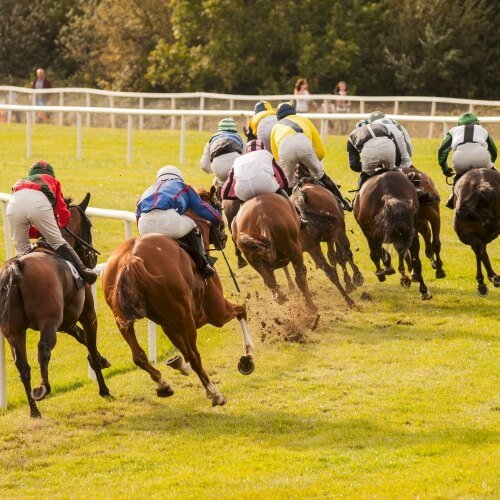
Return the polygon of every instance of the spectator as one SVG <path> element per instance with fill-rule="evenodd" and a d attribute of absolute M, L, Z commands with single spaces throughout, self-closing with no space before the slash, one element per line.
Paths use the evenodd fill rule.
<path fill-rule="evenodd" d="M 294 89 L 294 95 L 309 95 L 308 84 L 307 80 L 304 78 L 299 78 L 296 83 Z M 307 113 L 309 108 L 309 101 L 304 99 L 295 99 L 295 106 L 296 112 L 301 113 Z"/>
<path fill-rule="evenodd" d="M 339 100 L 335 102 L 335 111 L 338 113 L 349 113 L 351 108 L 351 102 L 347 100 Z M 347 85 L 345 81 L 339 81 L 335 88 L 334 93 L 336 95 L 345 96 L 349 96 L 349 90 Z M 339 120 L 340 131 L 340 135 L 344 135 L 347 131 L 347 127 L 348 125 L 346 120 Z"/>
<path fill-rule="evenodd" d="M 46 78 L 45 69 L 39 68 L 36 72 L 36 79 L 32 83 L 32 89 L 48 89 L 52 88 L 52 82 Z M 44 106 L 48 104 L 50 99 L 49 94 L 35 94 L 35 102 L 37 106 Z M 36 122 L 39 123 L 43 122 L 48 124 L 49 118 L 49 114 L 42 111 L 37 113 Z"/>

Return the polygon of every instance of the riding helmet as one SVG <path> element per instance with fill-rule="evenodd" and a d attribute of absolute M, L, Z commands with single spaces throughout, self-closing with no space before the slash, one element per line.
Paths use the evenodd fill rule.
<path fill-rule="evenodd" d="M 224 118 L 219 122 L 218 127 L 218 131 L 233 132 L 237 133 L 237 127 L 235 122 L 233 118 Z"/>
<path fill-rule="evenodd" d="M 375 122 L 377 120 L 381 119 L 385 117 L 385 113 L 382 112 L 378 110 L 376 110 L 370 114 L 368 121 L 371 123 Z"/>
<path fill-rule="evenodd" d="M 263 111 L 269 111 L 273 109 L 271 104 L 267 101 L 261 101 L 257 102 L 254 108 L 254 113 L 256 114 Z"/>
<path fill-rule="evenodd" d="M 474 113 L 468 112 L 466 112 L 461 115 L 458 120 L 458 126 L 465 125 L 474 124 L 478 124 L 480 123 L 477 117 Z"/>
<path fill-rule="evenodd" d="M 265 150 L 265 145 L 263 141 L 261 140 L 255 139 L 257 140 L 252 140 L 248 142 L 245 149 L 245 153 L 247 153 L 260 150 Z"/>
<path fill-rule="evenodd" d="M 290 102 L 282 102 L 284 103 L 280 103 L 276 109 L 277 111 L 277 119 L 280 120 L 286 117 L 287 116 L 296 114 L 296 111 L 294 105 Z"/>
<path fill-rule="evenodd" d="M 370 123 L 369 121 L 365 119 L 366 120 L 361 120 L 356 123 L 355 128 L 360 128 Z"/>
<path fill-rule="evenodd" d="M 38 175 L 45 174 L 55 177 L 55 173 L 53 167 L 47 162 L 42 160 L 33 164 L 30 168 L 28 176 L 34 175 Z"/>
<path fill-rule="evenodd" d="M 163 180 L 179 180 L 184 181 L 183 175 L 181 171 L 176 167 L 171 165 L 167 165 L 159 169 L 157 173 L 156 181 Z"/>

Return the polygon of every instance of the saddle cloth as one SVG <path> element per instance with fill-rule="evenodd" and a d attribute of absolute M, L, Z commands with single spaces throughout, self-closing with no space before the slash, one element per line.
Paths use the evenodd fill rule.
<path fill-rule="evenodd" d="M 70 262 L 64 259 L 63 259 L 69 270 L 74 280 L 76 288 L 78 289 L 82 288 L 85 284 L 83 280 L 80 276 L 77 270 L 74 265 Z"/>

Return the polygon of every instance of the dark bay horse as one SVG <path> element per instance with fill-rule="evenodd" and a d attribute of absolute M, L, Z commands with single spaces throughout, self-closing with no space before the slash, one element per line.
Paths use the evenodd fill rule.
<path fill-rule="evenodd" d="M 419 211 L 417 217 L 417 230 L 422 235 L 425 246 L 425 253 L 431 262 L 432 268 L 435 269 L 435 275 L 438 279 L 446 277 L 443 267 L 443 263 L 440 256 L 441 249 L 440 232 L 440 197 L 437 189 L 432 179 L 425 173 L 412 166 L 401 169 L 416 187 L 419 200 Z M 413 281 L 417 280 L 415 274 L 412 272 Z M 409 257 L 407 261 L 411 269 Z"/>
<path fill-rule="evenodd" d="M 10 345 L 20 377 L 25 389 L 30 408 L 31 417 L 38 418 L 42 417 L 35 402 L 44 399 L 51 391 L 48 373 L 48 368 L 51 352 L 56 343 L 57 331 L 66 332 L 87 347 L 89 354 L 88 361 L 95 372 L 99 388 L 99 394 L 104 397 L 110 395 L 100 369 L 111 365 L 98 353 L 96 345 L 97 321 L 90 284 L 78 289 L 66 263 L 52 252 L 45 250 L 37 250 L 24 256 L 8 260 L 0 271 L 0 329 Z M 88 193 L 80 205 L 69 205 L 71 219 L 67 229 L 91 246 L 91 224 L 85 213 L 90 197 Z M 40 331 L 38 357 L 41 374 L 41 386 L 31 389 L 31 369 L 27 359 L 26 340 L 26 332 L 28 328 Z M 75 249 L 84 264 L 92 269 L 96 263 L 96 254 L 71 236 L 66 239 Z M 78 321 L 82 325 L 83 329 L 77 325 Z M 61 232 L 66 237 L 66 231 Z"/>
<path fill-rule="evenodd" d="M 476 262 L 477 268 L 476 279 L 478 283 L 477 292 L 482 298 L 488 295 L 488 288 L 484 282 L 484 277 L 482 271 L 482 264 L 485 268 L 488 278 L 495 287 L 500 287 L 500 277 L 493 269 L 485 246 L 497 238 L 500 233 L 500 172 L 490 169 L 472 169 L 462 176 L 455 185 L 456 205 L 454 224 L 455 230 L 461 242 L 471 246 L 476 256 Z"/>
<path fill-rule="evenodd" d="M 299 212 L 303 221 L 300 231 L 300 238 L 302 249 L 310 254 L 318 268 L 322 269 L 330 280 L 335 285 L 349 305 L 354 305 L 353 300 L 348 295 L 346 291 L 351 292 L 355 289 L 347 270 L 347 261 L 353 270 L 353 278 L 355 286 L 360 286 L 364 280 L 360 271 L 354 262 L 349 240 L 346 233 L 344 214 L 340 204 L 332 193 L 321 185 L 317 184 L 311 178 L 305 177 L 298 182 L 298 188 L 291 194 L 291 201 Z M 342 267 L 346 289 L 341 285 L 336 268 L 337 262 Z M 327 242 L 329 264 L 321 249 L 321 242 Z"/>
<path fill-rule="evenodd" d="M 432 298 L 424 282 L 422 275 L 422 267 L 419 255 L 419 239 L 416 224 L 419 207 L 417 194 L 414 186 L 402 172 L 394 171 L 388 171 L 371 177 L 364 183 L 355 200 L 354 207 L 354 215 L 368 242 L 370 250 L 370 256 L 376 267 L 376 275 L 379 281 L 385 281 L 386 276 L 395 272 L 391 264 L 390 254 L 383 248 L 383 244 L 393 244 L 399 256 L 399 264 L 398 269 L 401 274 L 401 286 L 410 287 L 411 279 L 405 274 L 404 261 L 405 254 L 409 251 L 411 259 L 411 267 L 419 281 L 421 297 L 424 301 Z M 383 263 L 384 269 L 380 266 L 380 259 Z"/>
<path fill-rule="evenodd" d="M 273 274 L 276 269 L 285 268 L 290 262 L 294 269 L 296 282 L 304 297 L 308 310 L 315 313 L 317 308 L 313 301 L 307 282 L 307 272 L 304 264 L 302 250 L 300 242 L 300 218 L 290 201 L 275 193 L 267 193 L 255 197 L 245 202 L 241 207 L 232 224 L 232 231 L 238 247 L 251 265 L 262 277 L 265 283 L 271 290 L 278 303 L 283 303 L 288 299 L 279 286 Z"/>
<path fill-rule="evenodd" d="M 135 321 L 146 317 L 159 325 L 175 347 L 180 351 L 184 359 L 176 358 L 167 364 L 187 375 L 193 369 L 199 377 L 213 406 L 225 404 L 226 400 L 211 381 L 202 365 L 201 357 L 196 345 L 197 329 L 206 324 L 221 327 L 235 317 L 240 321 L 244 335 L 245 355 L 241 358 L 239 367 L 241 372 L 247 374 L 253 370 L 252 353 L 254 349 L 246 319 L 246 310 L 244 306 L 231 303 L 224 298 L 221 282 L 217 274 L 205 280 L 198 271 L 192 259 L 175 240 L 161 234 L 149 234 L 144 236 L 127 240 L 114 251 L 108 261 L 102 277 L 105 298 L 113 313 L 120 332 L 130 347 L 134 363 L 149 374 L 157 386 L 157 396 L 162 397 L 172 396 L 173 391 L 160 372 L 150 364 L 144 351 L 138 343 L 134 327 Z M 209 223 L 193 216 L 201 231 L 208 249 Z M 223 222 L 220 228 L 212 228 L 219 234 L 210 242 L 226 241 Z"/>

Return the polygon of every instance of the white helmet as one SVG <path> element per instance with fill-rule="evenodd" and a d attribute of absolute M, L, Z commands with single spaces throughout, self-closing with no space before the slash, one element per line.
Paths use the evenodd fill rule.
<path fill-rule="evenodd" d="M 159 169 L 157 173 L 156 181 L 163 180 L 172 180 L 179 179 L 184 182 L 183 173 L 176 167 L 171 165 L 167 165 Z"/>

